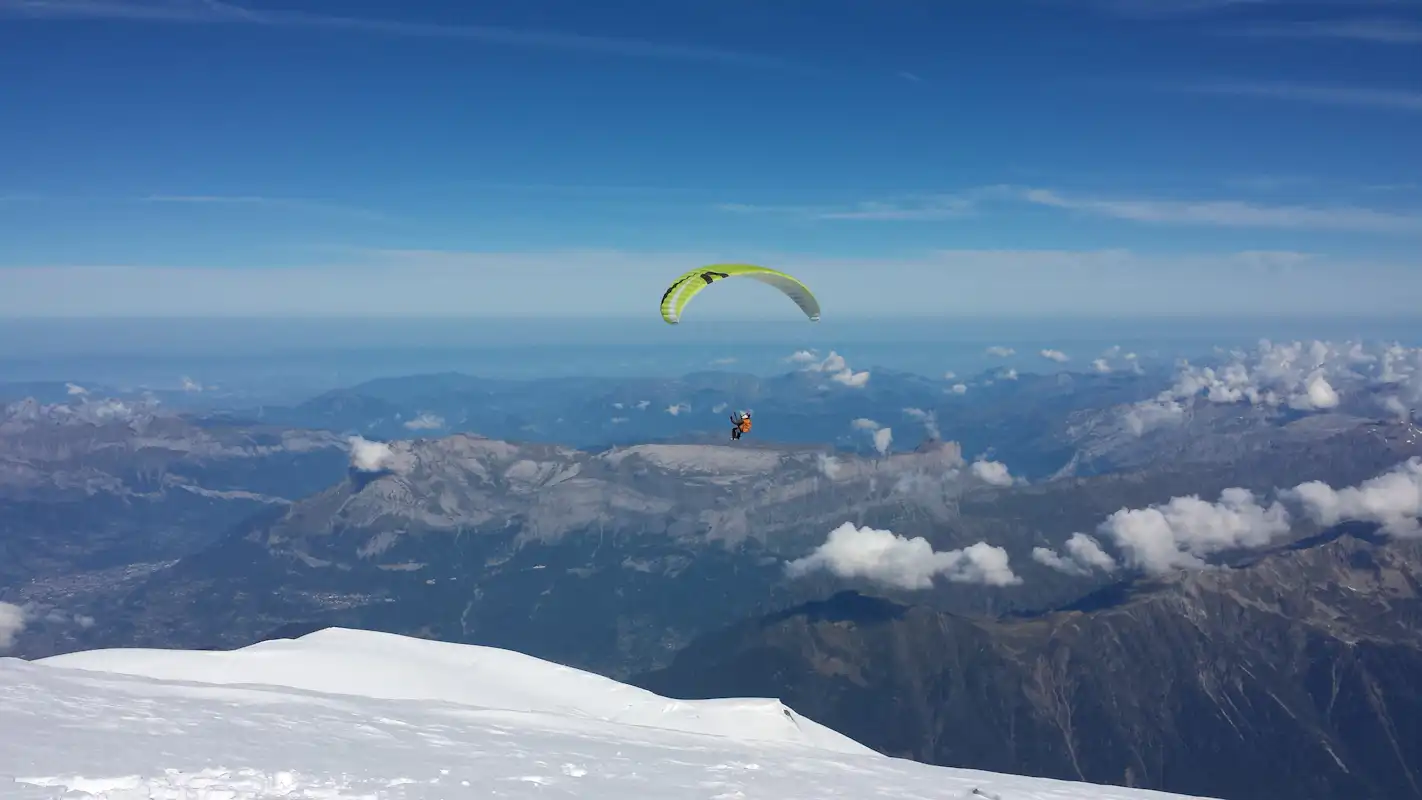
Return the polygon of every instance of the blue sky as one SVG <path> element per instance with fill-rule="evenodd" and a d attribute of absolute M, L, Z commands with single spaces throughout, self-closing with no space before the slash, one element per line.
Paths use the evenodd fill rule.
<path fill-rule="evenodd" d="M 1422 290 L 1422 3 L 1414 0 L 740 0 L 655 2 L 363 0 L 338 4 L 291 0 L 234 5 L 208 0 L 0 0 L 0 316 L 127 315 L 652 314 L 667 280 L 707 260 L 753 260 L 793 270 L 817 289 L 828 317 L 914 314 L 1407 313 Z M 784 318 L 795 309 L 760 285 L 729 286 L 697 299 L 705 318 Z"/>

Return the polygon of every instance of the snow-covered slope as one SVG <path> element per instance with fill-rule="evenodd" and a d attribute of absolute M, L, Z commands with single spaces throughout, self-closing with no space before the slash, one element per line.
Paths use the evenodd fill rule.
<path fill-rule="evenodd" d="M 693 733 L 732 735 L 747 740 L 801 743 L 834 751 L 866 754 L 874 751 L 826 727 L 804 719 L 776 700 L 748 699 L 675 701 L 604 677 L 507 650 L 427 640 L 377 632 L 330 628 L 299 638 L 267 641 L 234 651 L 184 651 L 117 649 L 71 653 L 37 661 L 48 665 L 155 678 L 222 684 L 255 684 L 392 700 L 437 700 L 469 707 L 591 719 Z"/>
<path fill-rule="evenodd" d="M 604 678 L 511 652 L 361 631 L 328 629 L 294 640 L 270 641 L 232 652 L 101 649 L 31 662 L 0 658 L 0 797 L 411 797 L 748 798 L 825 800 L 882 797 L 1023 800 L 1140 800 L 1181 796 L 927 766 L 879 755 L 771 700 L 741 699 L 686 702 L 671 700 Z"/>

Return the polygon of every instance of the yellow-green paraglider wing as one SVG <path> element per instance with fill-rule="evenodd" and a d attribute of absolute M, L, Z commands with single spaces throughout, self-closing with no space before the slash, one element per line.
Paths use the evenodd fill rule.
<path fill-rule="evenodd" d="M 663 320 L 669 324 L 678 324 L 685 306 L 700 292 L 717 281 L 735 277 L 750 278 L 777 288 L 791 299 L 813 323 L 820 320 L 820 307 L 816 298 L 807 286 L 799 280 L 784 272 L 760 266 L 747 264 L 713 264 L 683 273 L 671 284 L 663 295 L 660 308 Z"/>

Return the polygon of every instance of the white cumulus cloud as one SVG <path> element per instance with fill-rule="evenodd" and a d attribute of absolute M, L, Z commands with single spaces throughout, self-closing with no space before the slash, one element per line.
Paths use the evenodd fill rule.
<path fill-rule="evenodd" d="M 1305 518 L 1325 528 L 1346 522 L 1376 523 L 1383 532 L 1396 537 L 1422 537 L 1422 458 L 1414 457 L 1355 486 L 1336 489 L 1321 481 L 1309 481 L 1282 491 L 1267 505 L 1246 488 L 1225 489 L 1213 504 L 1191 494 L 1143 509 L 1119 509 L 1098 526 L 1097 534 L 1114 545 L 1127 565 L 1157 574 L 1182 569 L 1205 568 L 1208 556 L 1234 549 L 1254 549 L 1271 544 L 1290 532 L 1295 518 Z M 1039 562 L 1070 574 L 1085 575 L 1093 568 L 1112 573 L 1118 565 L 1095 538 L 1076 532 L 1066 544 L 1066 557 L 1046 548 L 1035 548 L 1032 557 Z"/>
<path fill-rule="evenodd" d="M 1285 493 L 1285 497 L 1302 505 L 1305 514 L 1319 525 L 1330 526 L 1345 521 L 1362 521 L 1376 523 L 1386 532 L 1394 536 L 1407 537 L 1422 535 L 1418 520 L 1422 513 L 1422 460 L 1415 457 L 1389 471 L 1363 482 L 1357 486 L 1336 490 L 1321 481 L 1304 482 Z"/>
<path fill-rule="evenodd" d="M 1039 352 L 1042 357 L 1059 363 L 1062 363 L 1070 360 L 1068 356 L 1063 351 L 1054 349 L 1044 349 Z"/>
<path fill-rule="evenodd" d="M 934 578 L 940 576 L 952 582 L 1007 586 L 1021 583 L 1021 579 L 1012 572 L 1008 555 L 1004 549 L 981 542 L 962 549 L 936 552 L 927 540 L 921 537 L 909 539 L 889 531 L 856 526 L 848 521 L 829 533 L 825 542 L 809 555 L 786 564 L 787 574 L 794 579 L 823 569 L 841 578 L 863 578 L 901 589 L 920 590 L 932 588 Z"/>
<path fill-rule="evenodd" d="M 892 432 L 891 428 L 884 427 L 873 432 L 873 441 L 876 451 L 882 456 L 887 454 L 892 442 Z"/>
<path fill-rule="evenodd" d="M 1290 405 L 1296 408 L 1308 410 L 1322 410 L 1338 407 L 1340 400 L 1339 394 L 1328 381 L 1321 370 L 1316 370 L 1306 379 L 1303 391 L 1301 395 L 1290 398 Z"/>
<path fill-rule="evenodd" d="M 1035 547 L 1032 552 L 1033 559 L 1045 565 L 1069 574 L 1084 576 L 1090 574 L 1093 568 L 1109 573 L 1114 572 L 1118 567 L 1115 559 L 1104 551 L 1098 541 L 1090 536 L 1079 532 L 1073 534 L 1064 545 L 1067 554 L 1063 556 L 1051 549 L 1042 547 Z"/>
<path fill-rule="evenodd" d="M 1145 373 L 1138 361 L 1137 353 L 1131 352 L 1123 352 L 1123 348 L 1119 345 L 1114 345 L 1102 352 L 1100 356 L 1091 362 L 1091 370 L 1102 375 L 1120 370 L 1140 375 Z"/>
<path fill-rule="evenodd" d="M 801 350 L 787 359 L 803 364 L 801 371 L 825 373 L 833 381 L 852 388 L 861 388 L 868 383 L 871 374 L 867 371 L 856 372 L 849 367 L 845 358 L 833 350 L 821 360 L 814 352 Z"/>
<path fill-rule="evenodd" d="M 367 440 L 358 435 L 349 437 L 350 464 L 355 469 L 362 472 L 378 472 L 387 470 L 401 472 L 409 466 L 410 453 L 397 453 L 390 443 Z"/>
<path fill-rule="evenodd" d="M 88 394 L 88 389 L 73 383 L 65 383 L 67 394 L 72 396 L 77 395 L 84 395 Z"/>
<path fill-rule="evenodd" d="M 1139 436 L 1150 430 L 1182 422 L 1185 415 L 1185 407 L 1178 401 L 1171 399 L 1158 399 L 1157 401 L 1140 403 L 1128 408 L 1124 415 L 1124 421 L 1128 429 L 1134 434 Z"/>
<path fill-rule="evenodd" d="M 937 421 L 935 412 L 911 407 L 903 410 L 906 415 L 922 423 L 929 436 L 935 439 L 941 439 L 941 433 Z"/>
<path fill-rule="evenodd" d="M 0 601 L 0 653 L 13 647 L 16 638 L 25 628 L 27 621 L 27 612 L 22 606 Z"/>
<path fill-rule="evenodd" d="M 851 425 L 854 429 L 871 433 L 874 446 L 881 456 L 886 455 L 892 441 L 892 429 L 883 426 L 877 421 L 866 418 L 857 418 L 851 421 Z"/>
<path fill-rule="evenodd" d="M 986 483 L 997 486 L 1009 486 L 1013 484 L 1014 480 L 1005 464 L 1001 462 L 979 459 L 972 463 L 970 469 L 975 476 Z"/>
<path fill-rule="evenodd" d="M 1200 568 L 1205 566 L 1204 557 L 1231 549 L 1261 547 L 1290 531 L 1290 516 L 1284 506 L 1277 502 L 1263 507 L 1251 492 L 1240 487 L 1223 490 L 1218 502 L 1210 503 L 1194 495 L 1173 498 L 1166 503 L 1143 509 L 1120 509 L 1100 525 L 1101 532 L 1109 536 L 1123 553 L 1128 564 L 1156 573 L 1182 568 Z"/>
<path fill-rule="evenodd" d="M 683 402 L 680 402 L 675 404 L 671 405 L 666 408 L 666 413 L 674 416 L 678 416 L 683 412 L 689 412 L 691 409 L 690 405 Z"/>
<path fill-rule="evenodd" d="M 1002 346 L 991 346 L 985 349 L 985 353 L 988 355 L 998 357 L 1009 357 L 1015 354 L 1015 350 L 1013 348 Z"/>
<path fill-rule="evenodd" d="M 1089 574 L 1089 570 L 1077 564 L 1072 560 L 1064 558 L 1053 549 L 1038 546 L 1033 548 L 1031 555 L 1033 559 L 1039 563 L 1067 574 L 1084 576 Z"/>
<path fill-rule="evenodd" d="M 964 383 L 958 383 L 949 388 L 952 393 L 961 395 L 966 393 L 968 388 Z"/>
<path fill-rule="evenodd" d="M 1422 398 L 1422 349 L 1397 345 L 1373 346 L 1360 342 L 1337 343 L 1325 341 L 1274 343 L 1263 339 L 1254 350 L 1231 350 L 1225 363 L 1215 366 L 1198 366 L 1185 362 L 1179 368 L 1174 385 L 1153 399 L 1139 403 L 1126 411 L 1128 425 L 1139 432 L 1151 428 L 1150 422 L 1178 417 L 1178 411 L 1198 402 L 1226 404 L 1243 403 L 1266 408 L 1287 408 L 1308 412 L 1326 411 L 1341 406 L 1350 396 L 1363 398 L 1377 409 L 1401 416 Z M 1134 412 L 1139 422 L 1130 421 Z"/>
<path fill-rule="evenodd" d="M 854 388 L 860 388 L 867 384 L 871 374 L 867 371 L 854 371 L 846 366 L 836 370 L 826 370 L 831 372 L 831 379 L 846 386 Z M 843 358 L 839 361 L 843 365 Z"/>
<path fill-rule="evenodd" d="M 407 421 L 403 424 L 407 429 L 416 430 L 425 430 L 436 429 L 445 427 L 445 419 L 438 415 L 430 412 L 422 412 L 413 419 Z"/>

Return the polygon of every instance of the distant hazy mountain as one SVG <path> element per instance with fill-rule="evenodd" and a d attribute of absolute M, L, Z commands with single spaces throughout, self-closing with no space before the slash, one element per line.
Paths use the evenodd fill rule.
<path fill-rule="evenodd" d="M 323 394 L 295 407 L 268 407 L 240 412 L 269 424 L 332 430 L 381 439 L 468 432 L 502 440 L 551 442 L 590 449 L 652 441 L 694 441 L 728 436 L 730 410 L 751 408 L 757 417 L 755 438 L 782 443 L 826 444 L 867 454 L 874 452 L 873 441 L 851 425 L 857 419 L 870 420 L 895 432 L 889 449 L 910 449 L 927 435 L 959 442 L 969 455 L 988 451 L 1015 464 L 1021 474 L 1037 477 L 1061 468 L 1072 456 L 1071 443 L 1051 438 L 1072 412 L 1139 401 L 1151 397 L 1165 385 L 1165 379 L 1128 373 L 1000 376 L 995 372 L 964 379 L 941 379 L 877 369 L 861 384 L 849 385 L 824 369 L 802 369 L 771 377 L 728 372 L 695 373 L 678 378 L 559 378 L 520 381 L 487 379 L 454 373 L 383 379 Z"/>
<path fill-rule="evenodd" d="M 914 451 L 876 458 L 832 454 L 828 448 L 654 444 L 592 452 L 548 444 L 516 444 L 466 435 L 390 443 L 360 442 L 348 477 L 324 491 L 251 519 L 220 542 L 154 574 L 123 600 L 105 600 L 105 623 L 86 634 L 85 645 L 234 646 L 272 634 L 339 624 L 506 647 L 620 676 L 664 663 L 680 645 L 719 625 L 849 586 L 870 586 L 869 578 L 821 573 L 787 577 L 785 563 L 813 552 L 841 525 L 924 539 L 947 560 L 962 559 L 963 573 L 932 588 L 929 601 L 943 610 L 1004 613 L 1057 606 L 1113 579 L 1101 574 L 1067 574 L 1034 560 L 1034 547 L 1059 548 L 1073 532 L 1090 531 L 1119 508 L 1144 506 L 1193 492 L 1211 496 L 1235 485 L 1264 492 L 1317 478 L 1338 486 L 1357 483 L 1422 450 L 1422 446 L 1356 427 L 1325 440 L 1285 441 L 1232 462 L 1177 463 L 1133 472 L 1032 484 L 965 458 L 954 443 L 928 442 Z M 996 549 L 1019 583 L 994 580 L 988 573 Z"/>
<path fill-rule="evenodd" d="M 25 640 L 42 651 L 59 647 L 76 631 L 71 624 L 78 604 L 86 605 L 161 565 L 218 541 L 233 526 L 259 509 L 282 506 L 340 479 L 348 462 L 347 443 L 333 433 L 292 431 L 264 426 L 232 426 L 166 413 L 150 403 L 86 399 L 81 396 L 57 405 L 28 400 L 0 408 L 0 600 L 35 605 Z"/>
<path fill-rule="evenodd" d="M 0 601 L 24 605 L 28 618 L 10 654 L 32 657 L 96 646 L 229 647 L 336 625 L 508 648 L 622 678 L 673 664 L 660 678 L 697 692 L 709 669 L 769 687 L 733 693 L 817 692 L 823 713 L 866 728 L 857 735 L 888 751 L 956 764 L 1157 786 L 1233 798 L 1385 797 L 1415 797 L 1416 763 L 1415 724 L 1416 550 L 1348 538 L 1316 546 L 1307 539 L 1347 518 L 1401 526 L 1416 509 L 1422 434 L 1406 412 L 1422 382 L 1422 353 L 1272 346 L 1253 362 L 1181 369 L 1173 379 L 1123 370 L 1037 376 L 998 371 L 959 381 L 849 368 L 830 358 L 773 378 L 706 372 L 675 379 L 495 381 L 450 374 L 383 380 L 323 395 L 297 407 L 176 414 L 143 397 L 108 398 L 79 386 L 54 402 L 18 401 L 0 416 Z M 735 407 L 755 410 L 754 433 L 731 444 L 726 416 Z M 1250 563 L 1272 547 L 1273 555 L 1246 570 L 1179 573 L 1180 566 Z M 883 595 L 884 602 L 842 594 L 825 606 L 804 606 L 846 589 Z M 1285 780 L 1257 770 L 1258 763 L 1285 764 Z M 1381 483 L 1355 486 L 1405 462 Z"/>
<path fill-rule="evenodd" d="M 779 597 L 793 601 L 796 587 L 783 585 L 781 557 L 813 547 L 845 519 L 929 531 L 953 519 L 956 498 L 995 489 L 962 473 L 961 455 L 950 444 L 880 460 L 830 457 L 825 449 L 778 449 L 716 445 L 645 445 L 594 453 L 546 444 L 519 445 L 457 434 L 443 439 L 396 443 L 362 456 L 365 467 L 326 491 L 252 521 L 222 542 L 155 575 L 95 632 L 96 640 L 209 645 L 249 642 L 289 624 L 341 624 L 431 635 L 457 641 L 502 643 L 534 654 L 617 672 L 660 662 L 695 633 L 759 610 Z M 906 501 L 916 520 L 902 518 Z"/>
<path fill-rule="evenodd" d="M 1071 610 L 1023 619 L 973 619 L 850 592 L 742 623 L 698 639 L 667 668 L 632 679 L 660 694 L 684 698 L 738 695 L 776 697 L 810 717 L 887 753 L 944 765 L 1118 784 L 1240 800 L 1399 800 L 1422 797 L 1422 540 L 1382 542 L 1363 532 L 1268 555 L 1247 568 L 1179 573 L 1134 587 L 1114 587 Z"/>
<path fill-rule="evenodd" d="M 1283 442 L 1322 441 L 1348 429 L 1376 422 L 1378 432 L 1422 441 L 1422 431 L 1410 424 L 1417 406 L 1422 405 L 1422 350 L 1393 344 L 1369 347 L 1359 343 L 1273 343 L 1263 340 L 1255 350 L 1232 352 L 1207 364 L 1180 364 L 1170 385 L 1152 397 L 1111 407 L 1084 408 L 1070 412 L 1049 446 L 1067 445 L 1075 454 L 1059 474 L 1095 474 L 1175 460 L 1230 462 L 1248 453 L 1274 448 Z"/>

